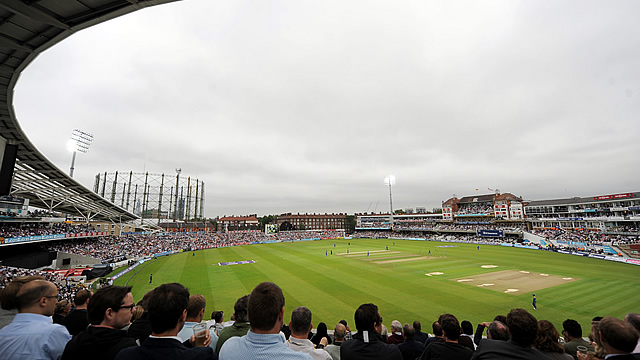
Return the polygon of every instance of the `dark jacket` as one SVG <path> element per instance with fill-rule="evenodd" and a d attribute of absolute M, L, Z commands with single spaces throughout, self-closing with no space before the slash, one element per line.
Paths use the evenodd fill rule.
<path fill-rule="evenodd" d="M 124 349 L 118 353 L 115 360 L 170 360 L 174 359 L 183 360 L 214 360 L 219 359 L 211 347 L 200 347 L 188 348 L 179 341 L 175 339 L 168 339 L 148 338 L 141 346 L 128 348 Z"/>
<path fill-rule="evenodd" d="M 150 323 L 148 319 L 148 312 L 144 312 L 142 316 L 130 325 L 127 331 L 127 336 L 131 338 L 139 340 L 140 344 L 144 343 L 144 341 L 148 338 L 152 331 Z"/>
<path fill-rule="evenodd" d="M 415 331 L 414 338 L 414 340 L 420 342 L 424 345 L 429 336 L 428 334 L 421 331 Z"/>
<path fill-rule="evenodd" d="M 397 345 L 401 352 L 402 356 L 404 360 L 414 360 L 420 357 L 424 351 L 425 347 L 423 343 L 419 341 L 413 340 L 409 340 Z"/>
<path fill-rule="evenodd" d="M 509 341 L 485 339 L 480 342 L 472 359 L 473 360 L 482 360 L 486 359 L 495 360 L 510 360 L 514 359 L 531 360 L 550 360 L 550 358 L 534 348 L 522 346 L 510 340 Z"/>
<path fill-rule="evenodd" d="M 72 336 L 76 336 L 81 332 L 86 330 L 89 325 L 86 309 L 74 309 L 63 319 L 62 323 L 67 329 Z"/>
<path fill-rule="evenodd" d="M 126 336 L 126 331 L 111 328 L 90 326 L 86 330 L 75 336 L 68 342 L 62 355 L 61 360 L 89 359 L 94 360 L 112 360 L 120 350 L 129 347 L 138 347 L 135 340 Z"/>
<path fill-rule="evenodd" d="M 445 342 L 434 342 L 428 346 L 422 355 L 420 359 L 423 360 L 469 360 L 473 353 L 470 349 L 462 345 L 457 343 Z"/>
<path fill-rule="evenodd" d="M 364 341 L 363 333 L 359 331 L 355 334 L 351 340 L 346 340 L 340 347 L 341 360 L 373 360 L 377 359 L 384 360 L 402 360 L 402 356 L 400 351 L 396 345 L 387 344 L 383 340 L 382 336 L 374 332 L 369 332 L 369 342 Z"/>

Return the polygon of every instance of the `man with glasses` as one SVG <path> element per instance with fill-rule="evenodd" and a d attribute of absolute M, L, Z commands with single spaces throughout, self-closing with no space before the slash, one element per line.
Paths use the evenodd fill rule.
<path fill-rule="evenodd" d="M 108 286 L 100 289 L 92 296 L 87 307 L 87 315 L 90 325 L 87 329 L 76 336 L 67 344 L 62 355 L 62 360 L 71 359 L 83 359 L 90 353 L 93 358 L 100 360 L 112 360 L 120 350 L 128 347 L 137 346 L 135 339 L 126 336 L 126 330 L 120 330 L 131 322 L 132 310 L 135 305 L 131 291 L 131 287 L 115 286 Z"/>
<path fill-rule="evenodd" d="M 58 295 L 58 288 L 51 282 L 41 279 L 23 282 L 18 278 L 7 286 L 2 295 L 1 304 L 14 304 L 19 312 L 11 323 L 0 330 L 0 359 L 24 360 L 31 359 L 49 359 L 56 360 L 60 358 L 65 346 L 72 337 L 64 326 L 52 323 L 51 317 L 54 313 Z M 5 297 L 9 294 L 11 299 Z"/>

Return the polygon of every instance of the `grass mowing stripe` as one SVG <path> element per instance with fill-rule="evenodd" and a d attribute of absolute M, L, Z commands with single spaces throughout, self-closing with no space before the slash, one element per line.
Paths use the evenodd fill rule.
<path fill-rule="evenodd" d="M 479 251 L 475 245 L 419 241 L 381 240 L 351 240 L 351 247 L 346 239 L 321 241 L 265 244 L 214 249 L 196 252 L 196 258 L 201 256 L 207 260 L 194 259 L 190 253 L 159 258 L 156 264 L 150 265 L 132 279 L 136 300 L 153 287 L 148 285 L 148 273 L 154 273 L 154 286 L 162 282 L 181 281 L 193 289 L 200 289 L 208 300 L 207 318 L 212 310 L 223 310 L 228 314 L 232 313 L 235 300 L 250 291 L 257 283 L 268 279 L 278 284 L 285 290 L 287 298 L 287 322 L 294 305 L 303 304 L 311 309 L 314 315 L 314 325 L 323 320 L 330 327 L 343 317 L 353 326 L 353 313 L 359 304 L 372 301 L 378 305 L 387 325 L 396 318 L 403 323 L 419 320 L 428 325 L 441 313 L 450 312 L 475 323 L 491 320 L 496 314 L 505 314 L 513 307 L 531 308 L 531 293 L 507 294 L 493 290 L 459 283 L 455 280 L 503 270 L 526 271 L 537 274 L 547 273 L 553 276 L 580 278 L 581 280 L 537 290 L 539 310 L 533 313 L 537 318 L 551 320 L 558 328 L 565 318 L 577 319 L 585 328 L 593 316 L 600 315 L 622 316 L 627 312 L 638 312 L 640 301 L 633 293 L 640 285 L 640 267 L 555 253 L 497 246 L 481 246 Z M 347 257 L 339 254 L 349 252 L 385 250 L 388 245 L 390 252 L 398 251 L 407 255 L 426 256 L 431 249 L 431 259 L 378 264 L 371 260 L 365 262 L 366 256 Z M 224 266 L 212 265 L 218 262 L 256 259 L 256 264 Z M 423 274 L 442 271 L 443 275 L 429 277 Z M 482 269 L 480 265 L 496 265 L 494 269 Z M 327 250 L 333 250 L 334 254 L 325 256 Z M 448 245 L 456 247 L 437 248 Z"/>

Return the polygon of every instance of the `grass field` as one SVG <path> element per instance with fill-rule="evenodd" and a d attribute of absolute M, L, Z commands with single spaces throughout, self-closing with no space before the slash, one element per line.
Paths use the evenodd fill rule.
<path fill-rule="evenodd" d="M 453 313 L 461 320 L 470 320 L 474 325 L 482 321 L 491 321 L 496 314 L 505 314 L 512 308 L 521 307 L 529 310 L 539 319 L 551 320 L 559 329 L 564 319 L 571 318 L 579 320 L 587 336 L 591 317 L 609 315 L 622 318 L 627 312 L 640 312 L 640 267 L 631 265 L 542 251 L 484 245 L 478 250 L 476 245 L 438 242 L 382 239 L 381 240 L 329 240 L 253 245 L 223 248 L 177 254 L 148 262 L 133 276 L 129 273 L 115 282 L 117 286 L 129 281 L 136 301 L 155 286 L 169 282 L 180 282 L 189 288 L 192 294 L 201 293 L 207 298 L 206 319 L 213 310 L 225 310 L 225 321 L 230 319 L 236 299 L 251 292 L 254 286 L 263 281 L 273 281 L 283 289 L 286 300 L 286 321 L 295 307 L 303 305 L 312 310 L 314 326 L 324 321 L 330 329 L 341 319 L 346 319 L 352 326 L 354 310 L 362 303 L 371 302 L 377 304 L 388 328 L 395 318 L 405 324 L 419 319 L 427 331 L 441 313 Z M 255 260 L 254 264 L 218 266 L 219 262 Z M 533 312 L 531 291 L 535 291 L 538 301 L 538 310 Z M 149 273 L 153 273 L 153 285 L 149 284 Z M 325 255 L 331 249 L 333 254 Z"/>

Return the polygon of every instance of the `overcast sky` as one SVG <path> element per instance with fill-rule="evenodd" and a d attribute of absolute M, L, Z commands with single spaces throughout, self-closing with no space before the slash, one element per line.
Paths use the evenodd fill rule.
<path fill-rule="evenodd" d="M 640 191 L 640 1 L 605 1 L 293 1 L 185 0 L 138 11 L 79 32 L 43 53 L 24 71 L 16 87 L 14 103 L 18 120 L 36 147 L 61 169 L 68 172 L 72 155 L 64 147 L 74 127 L 95 135 L 90 152 L 77 156 L 75 178 L 91 190 L 97 172 L 131 171 L 175 174 L 175 169 L 206 182 L 205 216 L 313 212 L 340 212 L 389 211 L 389 190 L 382 181 L 386 175 L 395 174 L 397 182 L 393 187 L 393 208 L 438 207 L 450 197 L 490 193 L 489 187 L 534 200 Z"/>

